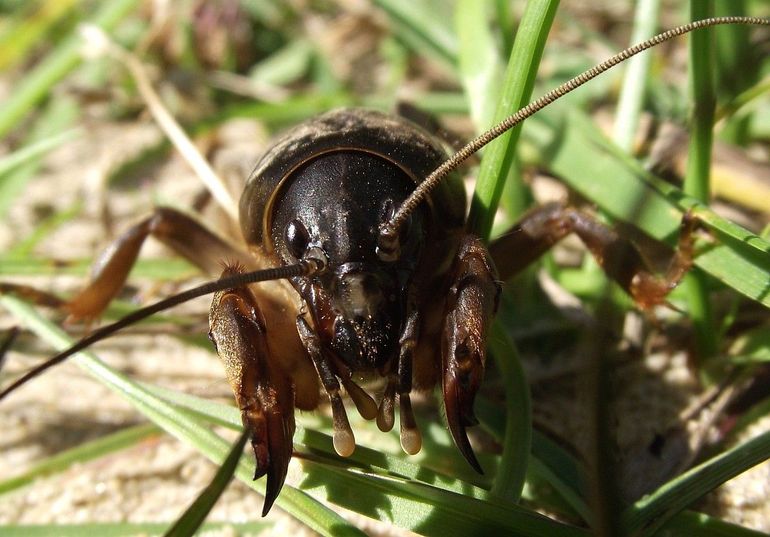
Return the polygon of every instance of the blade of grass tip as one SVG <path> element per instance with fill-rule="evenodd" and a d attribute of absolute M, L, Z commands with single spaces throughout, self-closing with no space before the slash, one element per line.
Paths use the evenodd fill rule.
<path fill-rule="evenodd" d="M 770 458 L 770 432 L 767 432 L 706 461 L 660 487 L 654 492 L 646 496 L 627 509 L 623 514 L 623 526 L 626 533 L 633 535 L 651 535 L 673 516 L 718 486 L 758 464 Z"/>
<path fill-rule="evenodd" d="M 167 537 L 186 537 L 194 535 L 200 527 L 230 482 L 232 478 L 247 441 L 250 436 L 250 429 L 244 429 L 228 454 L 225 460 L 219 468 L 211 482 L 202 492 L 177 521 L 163 536 Z"/>
<path fill-rule="evenodd" d="M 517 352 L 510 339 L 498 322 L 494 322 L 489 343 L 496 363 L 501 373 L 505 392 L 506 419 L 501 460 L 490 492 L 490 496 L 518 503 L 524 487 L 528 463 L 532 445 L 532 428 L 530 390 Z"/>
<path fill-rule="evenodd" d="M 694 102 L 690 120 L 690 137 L 687 166 L 683 189 L 686 194 L 707 204 L 710 196 L 710 174 L 715 106 L 712 65 L 713 57 L 713 29 L 701 29 L 691 33 L 689 40 L 689 88 Z M 718 351 L 717 333 L 708 294 L 706 276 L 696 270 L 686 276 L 683 283 L 688 299 L 690 317 L 692 321 L 698 358 L 702 363 L 715 356 Z M 690 13 L 692 21 L 713 16 L 713 0 L 690 0 Z"/>
<path fill-rule="evenodd" d="M 217 464 L 224 460 L 228 449 L 228 443 L 210 430 L 200 420 L 192 418 L 188 411 L 180 409 L 153 395 L 139 385 L 105 364 L 91 353 L 83 351 L 73 357 L 73 361 L 117 393 L 125 398 L 140 412 L 171 434 L 185 442 Z M 284 486 L 276 504 L 312 529 L 324 535 L 364 535 L 338 515 L 308 495 L 289 486 Z M 38 313 L 34 308 L 22 301 L 11 296 L 0 296 L 0 303 L 37 335 L 58 349 L 68 348 L 73 342 L 62 330 Z M 238 470 L 238 478 L 259 492 L 264 493 L 264 481 L 253 482 L 253 467 L 249 469 L 240 464 Z"/>
<path fill-rule="evenodd" d="M 651 51 L 645 51 L 628 60 L 622 86 L 614 128 L 614 140 L 623 150 L 632 152 L 647 84 L 651 56 Z M 632 44 L 644 41 L 656 33 L 660 8 L 660 0 L 638 0 L 634 17 L 634 25 L 630 40 Z"/>
<path fill-rule="evenodd" d="M 503 91 L 495 115 L 498 121 L 503 119 L 528 104 L 534 85 L 538 68 L 547 37 L 559 4 L 558 0 L 530 0 L 527 4 L 518 29 L 504 79 Z M 520 125 L 501 135 L 497 140 L 490 143 L 484 152 L 471 205 L 468 224 L 469 231 L 485 239 L 489 237 L 494 217 L 503 189 L 504 181 L 514 157 L 516 145 L 521 129 Z"/>
<path fill-rule="evenodd" d="M 81 62 L 82 58 L 81 54 L 82 40 L 76 35 L 72 35 L 52 52 L 16 85 L 13 92 L 0 109 L 0 139 L 4 136 L 50 92 L 51 87 L 65 76 Z M 91 23 L 107 31 L 115 27 L 138 4 L 138 0 L 117 0 L 109 2 L 98 3 L 98 9 L 93 17 L 89 19 Z"/>

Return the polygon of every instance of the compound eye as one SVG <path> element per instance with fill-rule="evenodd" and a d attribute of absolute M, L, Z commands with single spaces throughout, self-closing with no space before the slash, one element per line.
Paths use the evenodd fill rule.
<path fill-rule="evenodd" d="M 287 225 L 284 232 L 284 237 L 285 243 L 289 251 L 295 258 L 300 259 L 302 258 L 307 248 L 310 241 L 310 236 L 305 226 L 299 220 L 295 219 L 290 222 Z"/>

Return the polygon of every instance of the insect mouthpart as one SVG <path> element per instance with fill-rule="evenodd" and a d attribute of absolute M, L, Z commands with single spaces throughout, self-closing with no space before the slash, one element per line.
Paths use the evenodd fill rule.
<path fill-rule="evenodd" d="M 335 268 L 330 287 L 333 307 L 337 315 L 334 322 L 332 346 L 352 369 L 380 369 L 395 353 L 397 347 L 400 313 L 398 286 L 396 278 L 375 267 L 360 263 L 347 263 Z"/>

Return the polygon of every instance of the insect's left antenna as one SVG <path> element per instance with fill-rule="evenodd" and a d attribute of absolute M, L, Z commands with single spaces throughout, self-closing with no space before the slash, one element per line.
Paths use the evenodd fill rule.
<path fill-rule="evenodd" d="M 64 361 L 71 356 L 97 342 L 102 340 L 123 329 L 155 314 L 196 298 L 219 291 L 255 283 L 301 276 L 309 276 L 323 271 L 326 266 L 326 261 L 318 257 L 304 259 L 297 263 L 280 267 L 240 273 L 213 281 L 208 282 L 135 311 L 113 323 L 99 328 L 70 347 L 42 363 L 29 371 L 6 388 L 0 392 L 0 401 L 33 378 L 54 366 Z"/>
<path fill-rule="evenodd" d="M 460 149 L 426 178 L 403 203 L 388 222 L 382 224 L 379 231 L 377 251 L 380 258 L 387 261 L 397 259 L 399 252 L 399 230 L 408 217 L 439 183 L 469 157 L 493 140 L 542 109 L 601 74 L 637 54 L 671 39 L 698 29 L 714 26 L 734 24 L 770 26 L 770 20 L 756 17 L 727 16 L 699 20 L 671 29 L 624 50 L 592 68 L 569 80 L 516 112 L 476 138 Z"/>

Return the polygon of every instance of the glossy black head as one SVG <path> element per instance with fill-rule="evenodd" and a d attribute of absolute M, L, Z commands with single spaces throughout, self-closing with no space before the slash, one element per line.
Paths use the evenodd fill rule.
<path fill-rule="evenodd" d="M 413 190 L 414 180 L 385 158 L 362 151 L 345 150 L 321 155 L 303 165 L 284 181 L 273 200 L 270 226 L 271 240 L 276 253 L 287 263 L 294 263 L 312 250 L 321 251 L 328 261 L 328 268 L 321 275 L 298 279 L 295 285 L 310 307 L 319 331 L 334 352 L 354 370 L 379 368 L 396 353 L 398 337 L 403 322 L 405 289 L 421 253 L 425 236 L 426 219 L 423 210 L 416 212 L 403 230 L 403 247 L 401 256 L 393 262 L 383 262 L 376 254 L 378 227 Z"/>

